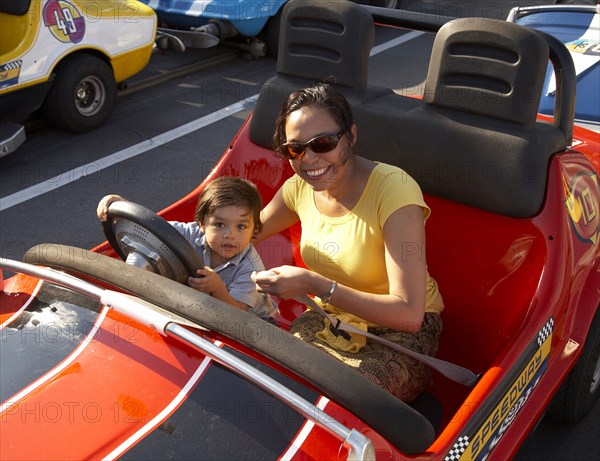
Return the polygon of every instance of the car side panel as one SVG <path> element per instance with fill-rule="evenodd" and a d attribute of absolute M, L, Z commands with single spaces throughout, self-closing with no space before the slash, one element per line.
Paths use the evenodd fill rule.
<path fill-rule="evenodd" d="M 115 80 L 119 82 L 135 74 L 148 62 L 155 37 L 156 17 L 152 10 L 139 2 L 108 2 L 80 3 L 63 0 L 49 0 L 45 2 L 33 1 L 31 8 L 37 10 L 27 17 L 32 22 L 26 32 L 26 36 L 18 47 L 5 53 L 0 56 L 0 76 L 3 72 L 8 74 L 0 85 L 0 95 L 48 80 L 55 67 L 63 58 L 72 53 L 87 50 L 93 50 L 107 57 L 109 61 L 119 57 L 115 71 Z M 125 59 L 132 61 L 130 70 L 124 64 Z"/>
<path fill-rule="evenodd" d="M 187 29 L 204 25 L 211 20 L 218 20 L 229 21 L 242 36 L 251 37 L 256 36 L 263 28 L 269 18 L 275 16 L 287 0 L 260 1 L 238 0 L 214 0 L 210 1 L 196 0 L 165 1 L 159 0 L 140 0 L 155 10 L 160 20 L 172 26 Z"/>

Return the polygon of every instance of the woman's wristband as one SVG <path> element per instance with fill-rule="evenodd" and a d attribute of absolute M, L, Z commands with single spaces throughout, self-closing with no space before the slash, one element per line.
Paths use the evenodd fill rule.
<path fill-rule="evenodd" d="M 330 302 L 333 294 L 337 287 L 337 282 L 333 280 L 330 289 L 325 293 L 324 294 L 319 296 L 320 299 L 323 306 L 327 306 Z"/>

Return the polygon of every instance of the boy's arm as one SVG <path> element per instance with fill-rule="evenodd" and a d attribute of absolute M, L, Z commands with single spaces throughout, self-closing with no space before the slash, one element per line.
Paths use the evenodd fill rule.
<path fill-rule="evenodd" d="M 224 284 L 222 284 L 222 288 L 212 293 L 212 296 L 233 306 L 245 311 L 248 311 L 249 307 L 248 305 L 239 301 L 232 297 Z"/>
<path fill-rule="evenodd" d="M 242 310 L 248 310 L 257 315 L 256 308 L 260 311 L 266 310 L 270 310 L 264 306 L 264 295 L 260 293 L 256 290 L 256 285 L 252 279 L 252 273 L 264 270 L 264 265 L 260 256 L 255 247 L 251 244 L 247 250 L 243 252 L 243 257 L 239 260 L 233 278 L 229 277 L 226 288 L 227 296 L 235 299 L 238 307 L 243 306 Z"/>
<path fill-rule="evenodd" d="M 225 284 L 217 273 L 211 267 L 205 267 L 205 268 L 197 270 L 197 274 L 202 277 L 190 277 L 188 280 L 188 285 L 193 288 L 208 294 L 241 310 L 247 311 L 249 306 L 246 304 L 235 299 L 229 292 Z"/>
<path fill-rule="evenodd" d="M 107 221 L 107 215 L 108 209 L 110 204 L 116 201 L 126 201 L 126 199 L 118 195 L 114 194 L 110 194 L 103 197 L 100 201 L 97 207 L 97 214 L 98 218 L 102 221 Z"/>

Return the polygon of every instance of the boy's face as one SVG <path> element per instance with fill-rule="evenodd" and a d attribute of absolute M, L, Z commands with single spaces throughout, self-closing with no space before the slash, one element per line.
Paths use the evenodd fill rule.
<path fill-rule="evenodd" d="M 232 258 L 243 250 L 250 242 L 253 235 L 254 225 L 252 214 L 248 208 L 235 206 L 226 206 L 216 210 L 216 212 L 206 217 L 203 223 L 199 224 L 206 237 L 206 241 L 212 251 L 221 257 L 223 260 L 217 263 L 222 263 Z"/>

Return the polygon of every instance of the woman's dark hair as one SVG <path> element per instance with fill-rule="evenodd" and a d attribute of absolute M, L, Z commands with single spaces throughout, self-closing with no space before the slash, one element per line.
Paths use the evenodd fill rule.
<path fill-rule="evenodd" d="M 351 108 L 346 98 L 331 85 L 326 83 L 320 83 L 313 86 L 292 92 L 282 107 L 277 117 L 275 127 L 275 132 L 273 138 L 273 151 L 278 152 L 281 146 L 287 142 L 285 131 L 287 121 L 291 113 L 307 106 L 315 106 L 327 110 L 347 137 L 350 146 L 353 142 L 351 131 L 353 124 L 353 118 Z"/>
<path fill-rule="evenodd" d="M 253 233 L 258 234 L 262 229 L 262 223 L 260 219 L 260 214 L 263 205 L 261 197 L 255 185 L 251 182 L 245 179 L 237 177 L 222 176 L 212 180 L 201 193 L 198 199 L 194 218 L 197 223 L 202 224 L 206 218 L 214 213 L 217 209 L 228 206 L 235 206 L 248 208 L 252 215 L 254 223 Z"/>

